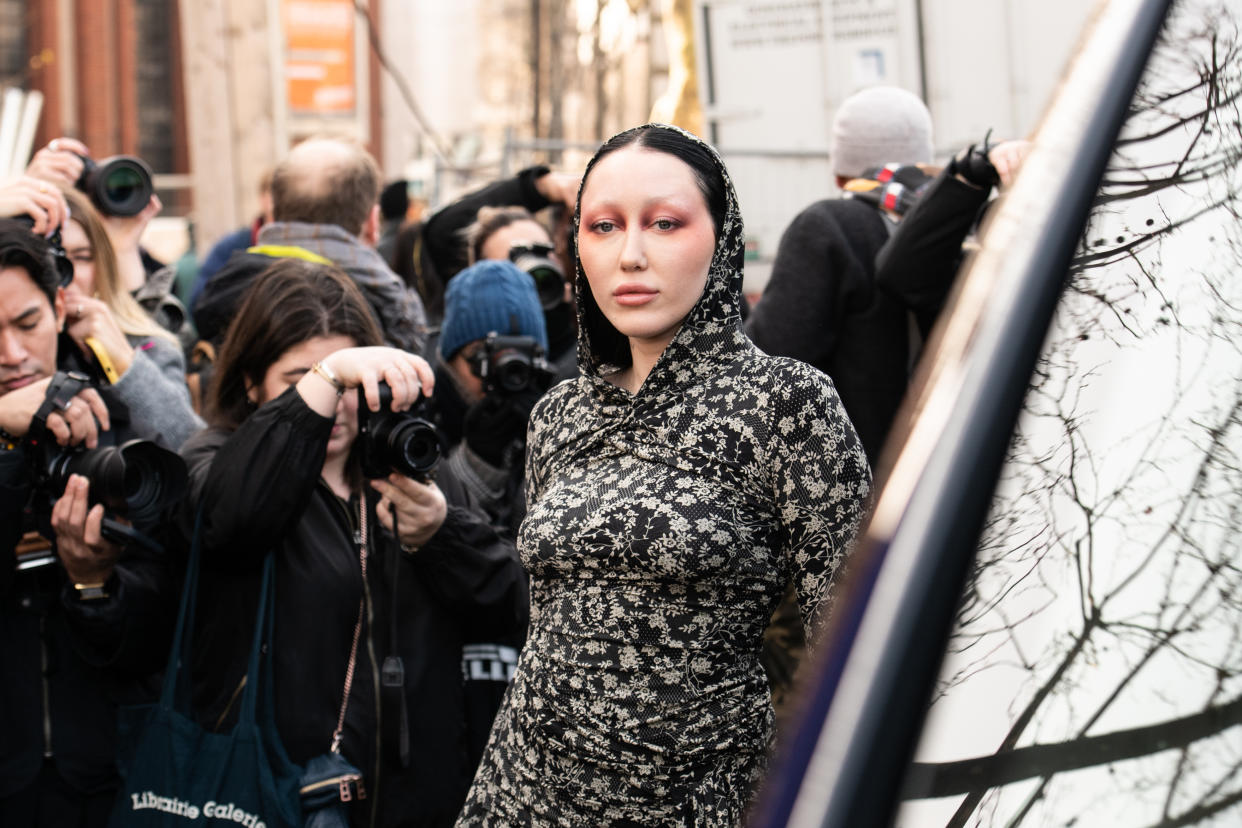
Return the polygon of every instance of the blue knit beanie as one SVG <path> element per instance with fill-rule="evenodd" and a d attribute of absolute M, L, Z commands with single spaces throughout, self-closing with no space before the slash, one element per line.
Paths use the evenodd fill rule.
<path fill-rule="evenodd" d="M 548 346 L 544 316 L 533 278 L 507 260 L 483 260 L 461 271 L 450 279 L 445 295 L 445 308 L 439 342 L 439 351 L 443 359 L 449 359 L 463 346 L 473 341 L 483 339 L 492 331 L 502 335 L 530 335 L 546 350 Z"/>

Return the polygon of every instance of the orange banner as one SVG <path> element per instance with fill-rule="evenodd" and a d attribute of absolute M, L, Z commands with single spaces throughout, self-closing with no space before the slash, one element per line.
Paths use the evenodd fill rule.
<path fill-rule="evenodd" d="M 284 29 L 286 94 L 289 111 L 295 114 L 350 114 L 354 112 L 356 101 L 354 5 L 352 0 L 282 0 L 282 20 Z"/>

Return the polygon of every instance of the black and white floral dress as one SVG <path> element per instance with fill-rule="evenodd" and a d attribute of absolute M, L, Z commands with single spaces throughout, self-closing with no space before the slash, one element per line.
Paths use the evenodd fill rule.
<path fill-rule="evenodd" d="M 458 824 L 504 826 L 724 826 L 740 824 L 764 767 L 772 735 L 772 707 L 759 655 L 763 630 L 788 581 L 794 581 L 807 628 L 815 624 L 831 580 L 846 555 L 867 505 L 871 477 L 859 442 L 828 377 L 801 362 L 766 356 L 749 342 L 740 325 L 742 224 L 727 173 L 728 209 L 704 294 L 636 395 L 611 384 L 591 347 L 592 322 L 580 312 L 580 377 L 560 384 L 541 400 L 532 415 L 527 469 L 529 510 L 520 530 L 519 551 L 531 577 L 531 620 L 527 643 Z M 588 290 L 579 266 L 578 289 Z"/>

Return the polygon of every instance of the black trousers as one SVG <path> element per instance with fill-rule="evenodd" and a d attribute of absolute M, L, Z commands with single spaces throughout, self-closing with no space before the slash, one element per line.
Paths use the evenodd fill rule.
<path fill-rule="evenodd" d="M 57 771 L 54 760 L 48 760 L 33 783 L 23 790 L 0 800 L 0 826 L 7 828 L 106 828 L 117 794 L 114 789 L 88 794 L 81 793 L 67 783 Z"/>

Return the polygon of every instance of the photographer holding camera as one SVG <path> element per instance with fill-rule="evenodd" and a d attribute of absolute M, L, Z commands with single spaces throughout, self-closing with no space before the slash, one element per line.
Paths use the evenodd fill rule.
<path fill-rule="evenodd" d="M 488 259 L 460 271 L 448 285 L 436 372 L 437 392 L 432 400 L 435 416 L 451 446 L 445 464 L 487 514 L 496 530 L 512 541 L 524 514 L 524 454 L 527 423 L 532 407 L 552 383 L 553 373 L 544 356 L 546 337 L 539 298 L 532 279 L 511 262 Z M 516 665 L 525 630 L 519 630 L 506 637 L 468 640 L 462 655 L 471 764 L 481 757 L 491 724 Z"/>
<path fill-rule="evenodd" d="M 462 231 L 470 264 L 485 260 L 500 260 L 513 262 L 534 281 L 544 318 L 547 341 L 546 353 L 557 380 L 577 376 L 577 331 L 572 289 L 564 276 L 562 261 L 566 253 L 558 250 L 549 232 L 526 208 L 518 206 L 487 206 L 479 209 L 475 221 Z M 569 196 L 576 195 L 576 186 Z"/>
<path fill-rule="evenodd" d="M 462 270 L 448 285 L 436 373 L 439 391 L 433 400 L 438 423 L 451 446 L 447 462 L 500 529 L 512 538 L 524 513 L 522 483 L 526 423 L 532 406 L 551 384 L 553 374 L 545 358 L 547 340 L 541 308 L 532 279 L 508 261 L 484 260 Z"/>
<path fill-rule="evenodd" d="M 209 396 L 209 428 L 182 449 L 192 473 L 186 525 L 201 515 L 203 567 L 195 642 L 196 707 L 204 722 L 227 728 L 237 714 L 236 692 L 246 672 L 247 651 L 264 562 L 274 555 L 276 594 L 271 652 L 277 730 L 290 760 L 301 765 L 328 752 L 333 743 L 363 777 L 362 792 L 347 804 L 354 825 L 451 825 L 475 767 L 466 763 L 463 743 L 460 658 L 462 640 L 525 628 L 527 587 L 511 543 L 499 538 L 446 469 L 436 467 L 442 440 L 420 415 L 433 386 L 432 370 L 421 357 L 386 346 L 365 297 L 347 274 L 333 265 L 283 258 L 254 278 L 224 339 Z"/>
<path fill-rule="evenodd" d="M 185 351 L 197 339 L 185 307 L 173 292 L 176 267 L 162 264 L 150 257 L 141 247 L 141 239 L 151 219 L 160 213 L 163 205 L 155 194 L 152 172 L 145 162 L 134 156 L 118 155 L 96 161 L 90 155 L 87 146 L 73 138 L 59 137 L 35 154 L 27 168 L 27 175 L 49 182 L 67 192 L 81 193 L 107 231 L 114 260 L 118 286 L 126 292 L 162 327 L 177 338 Z M 72 206 L 72 213 L 82 212 L 79 206 Z"/>
<path fill-rule="evenodd" d="M 60 337 L 68 319 L 63 281 L 69 266 L 26 222 L 0 218 L 0 626 L 0 657 L 7 678 L 0 686 L 0 771 L 0 824 L 7 826 L 103 826 L 116 793 L 115 726 L 117 706 L 144 700 L 150 677 L 166 656 L 168 621 L 174 609 L 159 548 L 151 539 L 164 509 L 184 486 L 184 466 L 177 456 L 137 437 L 147 437 L 121 409 L 111 410 L 87 376 L 59 369 L 76 348 Z M 32 218 L 36 227 L 64 220 L 63 200 Z M 11 185 L 0 192 L 0 204 L 13 205 Z M 36 527 L 46 540 L 26 531 Z"/>

